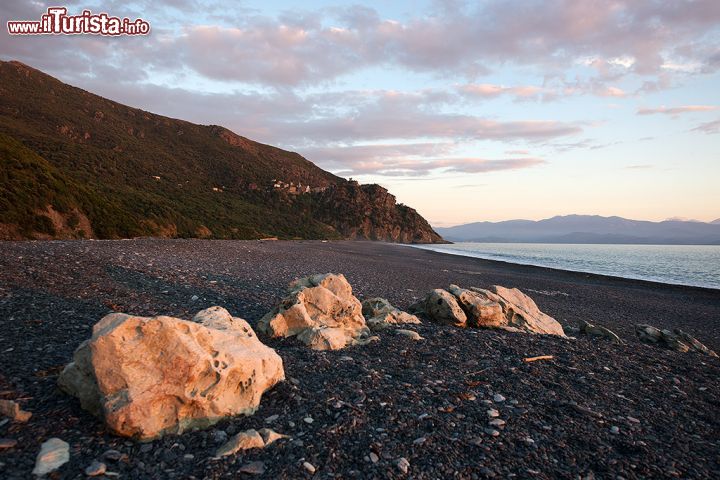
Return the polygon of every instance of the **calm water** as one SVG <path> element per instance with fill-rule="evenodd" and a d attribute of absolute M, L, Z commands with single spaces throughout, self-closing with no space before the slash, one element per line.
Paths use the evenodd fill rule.
<path fill-rule="evenodd" d="M 567 270 L 602 274 L 628 278 L 649 280 L 666 283 L 699 286 L 720 289 L 720 246 L 648 245 L 603 245 L 472 243 L 468 242 L 449 245 L 417 245 L 418 248 L 459 255 Z"/>

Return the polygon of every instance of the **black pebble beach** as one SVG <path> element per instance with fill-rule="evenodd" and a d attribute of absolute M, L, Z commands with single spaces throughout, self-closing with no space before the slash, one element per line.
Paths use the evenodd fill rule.
<path fill-rule="evenodd" d="M 639 343 L 633 333 L 636 322 L 664 328 L 680 327 L 716 351 L 720 351 L 720 291 L 622 279 L 446 255 L 399 245 L 367 242 L 147 240 L 0 242 L 0 398 L 16 401 L 33 414 L 27 423 L 2 422 L 0 437 L 17 440 L 17 446 L 0 450 L 0 479 L 28 479 L 42 442 L 54 436 L 70 443 L 70 461 L 49 476 L 56 479 L 85 478 L 84 470 L 96 459 L 107 464 L 107 478 L 134 479 L 176 478 L 183 479 L 259 478 L 276 479 L 328 478 L 349 479 L 394 478 L 432 479 L 521 478 L 548 479 L 720 478 L 720 359 L 693 353 L 679 353 Z M 92 325 L 112 310 L 146 316 L 162 314 L 189 319 L 200 310 L 217 304 L 254 324 L 283 298 L 287 284 L 295 278 L 326 272 L 344 273 L 359 299 L 381 296 L 403 309 L 434 288 L 500 285 L 519 288 L 534 299 L 540 308 L 567 327 L 583 320 L 610 328 L 626 341 L 623 346 L 580 336 L 576 339 L 439 326 L 429 323 L 407 326 L 425 337 L 421 342 L 383 330 L 379 342 L 328 352 L 314 352 L 294 339 L 276 340 L 260 337 L 283 357 L 287 380 L 265 394 L 257 414 L 224 421 L 209 429 L 142 443 L 110 434 L 101 422 L 81 409 L 78 401 L 56 389 L 57 376 L 80 342 L 89 337 Z M 262 448 L 215 460 L 218 438 L 251 428 L 269 427 L 292 438 Z M 488 409 L 496 409 L 505 426 L 489 426 Z M 528 363 L 523 358 L 551 354 L 553 359 Z M 409 464 L 406 474 L 396 464 L 403 457 Z"/>

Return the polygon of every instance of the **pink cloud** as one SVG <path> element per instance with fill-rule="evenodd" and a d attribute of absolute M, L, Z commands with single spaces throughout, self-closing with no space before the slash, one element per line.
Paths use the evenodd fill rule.
<path fill-rule="evenodd" d="M 315 161 L 344 175 L 356 175 L 371 174 L 387 176 L 421 176 L 440 171 L 448 172 L 479 173 L 527 168 L 546 163 L 543 159 L 529 157 L 504 159 L 489 159 L 474 157 L 458 157 L 453 155 L 456 145 L 452 143 L 429 143 L 354 145 L 346 146 L 312 147 L 301 149 L 302 154 Z"/>
<path fill-rule="evenodd" d="M 383 18 L 373 9 L 365 7 L 336 7 L 315 11 L 292 11 L 272 17 L 225 9 L 221 2 L 203 2 L 203 24 L 187 24 L 172 12 L 193 10 L 192 0 L 170 0 L 137 4 L 115 1 L 103 5 L 117 14 L 152 14 L 154 35 L 141 41 L 95 43 L 76 38 L 13 39 L 0 30 L 0 55 L 23 60 L 41 68 L 92 75 L 95 65 L 106 63 L 135 69 L 173 73 L 187 69 L 213 79 L 286 87 L 306 86 L 335 80 L 360 69 L 382 66 L 472 79 L 502 65 L 534 67 L 541 71 L 568 71 L 583 61 L 605 81 L 631 74 L 647 76 L 648 88 L 661 85 L 662 76 L 685 74 L 666 70 L 668 65 L 698 65 L 693 71 L 710 73 L 720 67 L 720 57 L 712 40 L 720 21 L 720 3 L 715 0 L 659 0 L 598 2 L 594 0 L 559 0 L 511 2 L 496 0 L 459 5 L 452 2 L 401 21 Z M 37 2 L 4 2 L 0 7 L 1 18 L 36 18 L 45 6 Z M 504 93 L 534 99 L 538 87 L 518 87 Z M 622 94 L 612 85 L 603 93 L 614 97 Z M 59 58 L 73 65 L 65 68 Z M 212 26 L 212 19 L 224 20 Z M 495 94 L 491 87 L 486 93 Z"/>
<path fill-rule="evenodd" d="M 638 115 L 665 114 L 675 116 L 685 113 L 714 111 L 718 109 L 718 106 L 706 105 L 683 105 L 685 106 L 671 107 L 667 107 L 663 106 L 654 108 L 640 108 L 636 111 Z"/>
<path fill-rule="evenodd" d="M 720 119 L 708 122 L 699 125 L 691 130 L 709 134 L 715 134 L 720 133 Z"/>

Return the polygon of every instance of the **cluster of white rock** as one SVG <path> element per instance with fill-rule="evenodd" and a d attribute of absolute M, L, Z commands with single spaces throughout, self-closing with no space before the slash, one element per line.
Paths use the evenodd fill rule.
<path fill-rule="evenodd" d="M 58 379 L 60 388 L 79 399 L 83 408 L 104 420 L 110 430 L 119 435 L 147 441 L 169 433 L 178 434 L 189 429 L 207 427 L 227 417 L 256 412 L 264 392 L 285 379 L 282 359 L 274 350 L 261 342 L 249 324 L 220 307 L 212 307 L 198 313 L 191 321 L 165 316 L 148 318 L 116 313 L 106 316 L 93 327 L 92 337 L 80 345 Z M 398 334 L 417 340 L 423 339 L 416 331 L 399 328 L 402 324 L 420 324 L 416 312 L 436 323 L 464 328 L 493 328 L 516 332 L 565 336 L 562 325 L 540 310 L 532 299 L 519 290 L 498 286 L 465 289 L 455 285 L 431 291 L 407 313 L 394 307 L 385 299 L 373 298 L 360 302 L 353 294 L 352 287 L 343 275 L 322 274 L 293 281 L 281 303 L 258 322 L 258 330 L 270 337 L 294 337 L 314 350 L 335 350 L 379 340 L 372 332 L 393 329 Z M 711 355 L 716 354 L 682 331 L 671 332 L 640 324 L 636 330 L 642 341 L 659 344 L 681 351 L 693 350 Z M 285 436 L 264 428 L 260 431 L 248 430 L 235 436 L 218 450 L 217 456 L 228 455 L 243 449 L 263 447 Z M 53 438 L 54 443 L 47 442 L 38 458 L 38 472 L 49 471 L 67 461 L 67 444 Z M 610 330 L 584 322 L 576 333 L 606 337 L 618 344 L 622 341 Z M 5 401 L 1 409 L 24 418 L 30 414 Z"/>
<path fill-rule="evenodd" d="M 532 299 L 517 289 L 510 289 L 495 285 L 487 289 L 472 287 L 465 289 L 451 284 L 447 290 L 439 289 L 432 290 L 423 300 L 410 307 L 411 312 L 421 313 L 437 323 L 460 327 L 495 328 L 511 331 L 565 336 L 562 326 L 553 318 L 540 311 Z"/>

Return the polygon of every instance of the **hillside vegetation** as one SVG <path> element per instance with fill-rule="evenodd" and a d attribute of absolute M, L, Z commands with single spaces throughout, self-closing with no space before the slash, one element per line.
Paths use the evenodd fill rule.
<path fill-rule="evenodd" d="M 434 242 L 442 240 L 415 211 L 396 203 L 394 197 L 379 186 L 370 187 L 383 198 L 382 205 L 357 191 L 371 191 L 323 170 L 300 155 L 244 138 L 222 127 L 198 125 L 131 108 L 71 86 L 18 62 L 0 62 L 0 147 L 3 170 L 0 176 L 0 236 L 7 238 L 125 238 L 143 236 L 252 239 L 268 237 L 313 239 L 360 238 L 394 241 Z M 342 211 L 368 212 L 364 215 L 337 216 Z"/>

